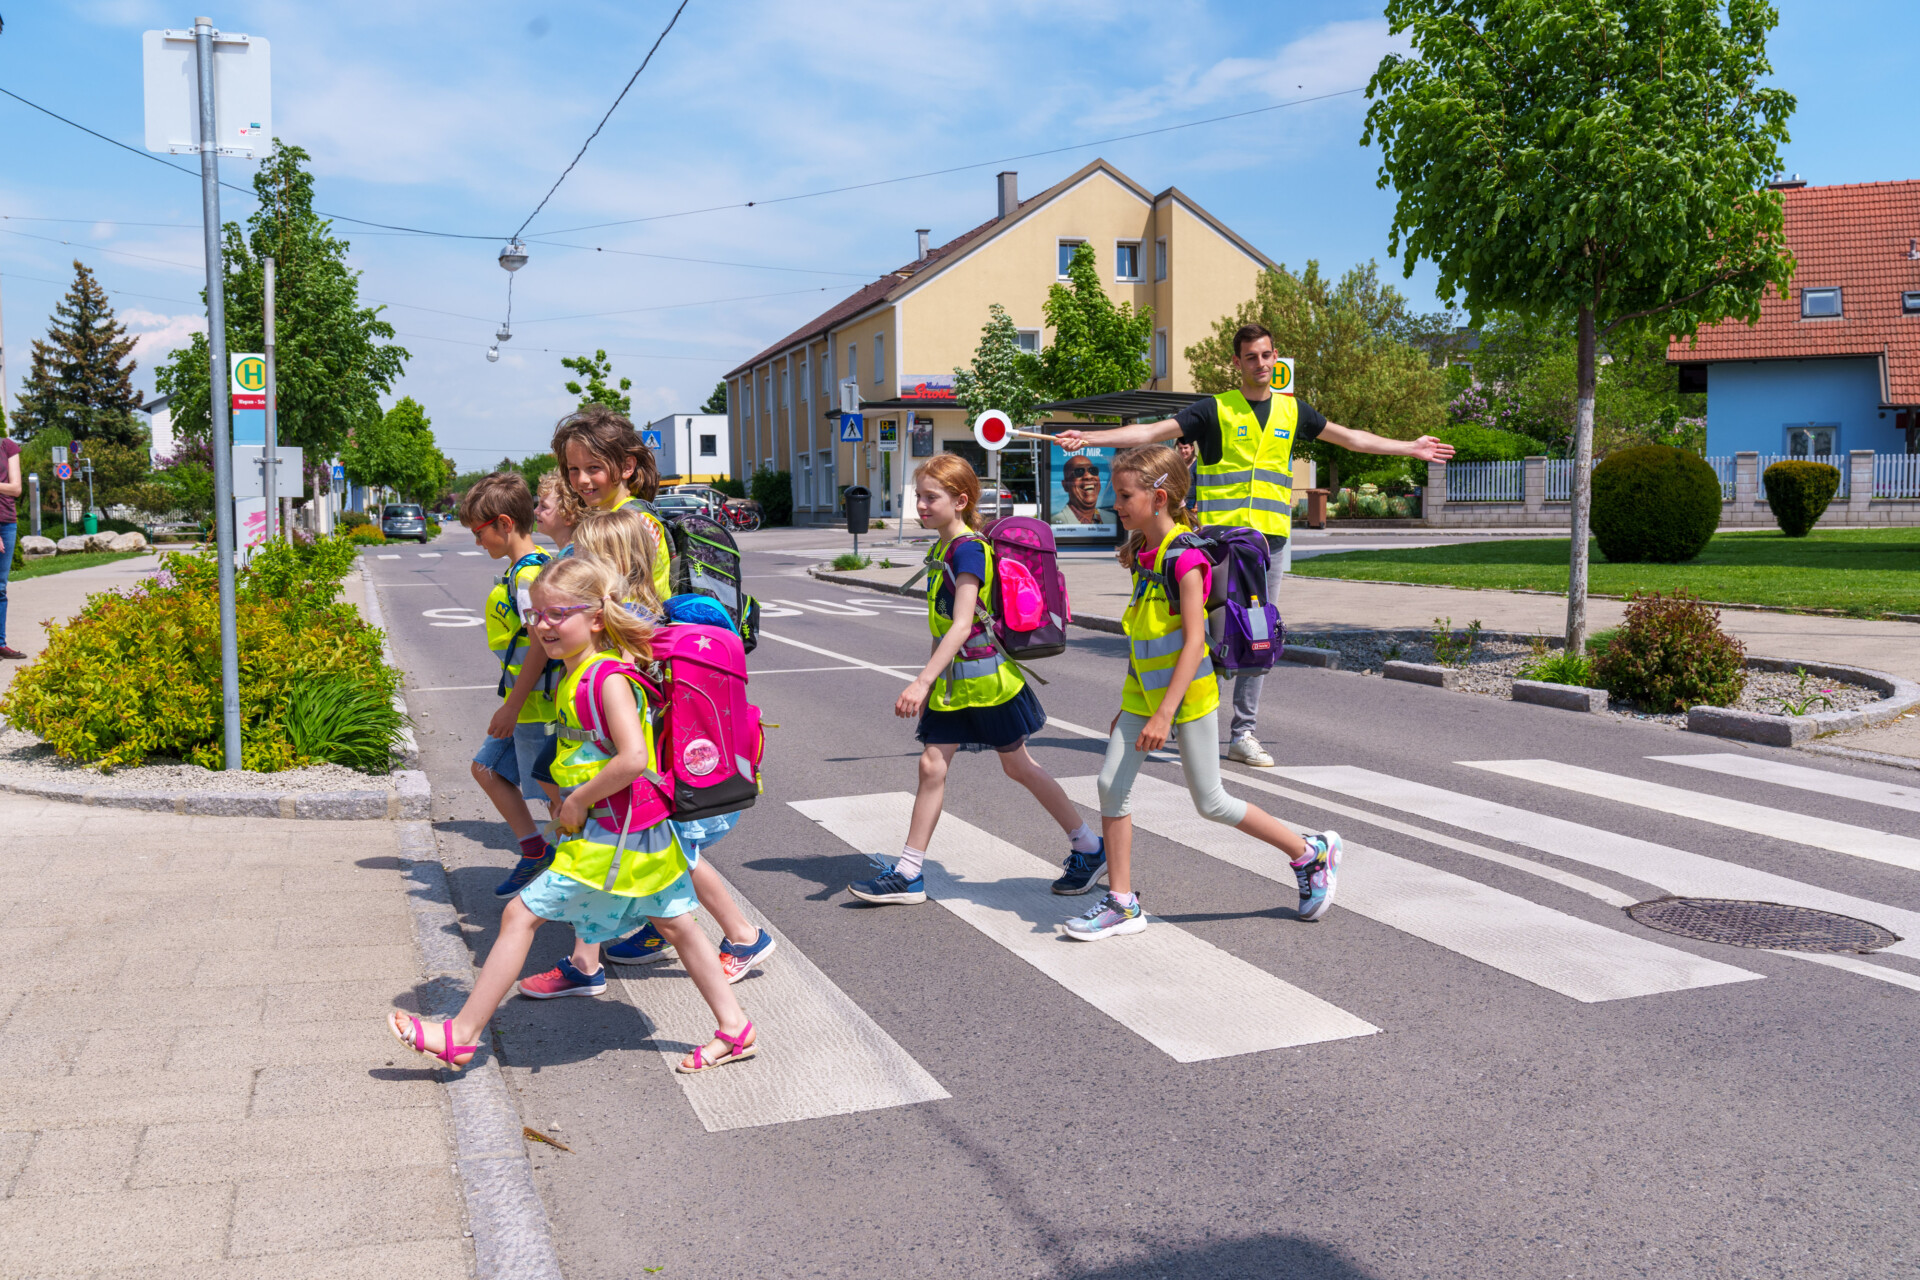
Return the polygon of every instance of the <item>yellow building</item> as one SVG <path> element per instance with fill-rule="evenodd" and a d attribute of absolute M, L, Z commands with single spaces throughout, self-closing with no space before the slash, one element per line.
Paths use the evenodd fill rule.
<path fill-rule="evenodd" d="M 854 293 L 727 374 L 731 453 L 742 476 L 764 468 L 791 472 L 796 522 L 831 521 L 845 485 L 867 485 L 876 517 L 895 513 L 904 474 L 917 457 L 948 449 L 970 456 L 982 474 L 999 480 L 1022 502 L 1036 502 L 1033 457 L 1025 448 L 987 456 L 975 446 L 968 421 L 952 400 L 952 370 L 969 365 L 993 302 L 1002 303 L 1019 329 L 1023 347 L 1036 350 L 1050 340 L 1041 312 L 1050 286 L 1062 280 L 1076 245 L 1090 243 L 1111 298 L 1153 312 L 1152 377 L 1143 390 L 1192 391 L 1184 349 L 1210 334 L 1213 324 L 1253 296 L 1258 275 L 1275 264 L 1175 187 L 1155 195 L 1102 160 L 1096 160 L 1038 195 L 1021 200 L 1014 172 L 997 174 L 997 216 L 934 249 L 922 229 L 917 259 Z M 844 399 L 856 399 L 866 421 L 862 443 L 842 442 L 838 418 Z"/>

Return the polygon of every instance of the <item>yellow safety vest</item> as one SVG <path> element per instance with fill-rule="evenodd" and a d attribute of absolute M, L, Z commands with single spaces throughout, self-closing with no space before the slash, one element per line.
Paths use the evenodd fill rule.
<path fill-rule="evenodd" d="M 1169 611 L 1165 584 L 1159 569 L 1171 543 L 1184 529 L 1177 524 L 1149 559 L 1135 563 L 1133 596 L 1123 615 L 1123 629 L 1129 641 L 1129 668 L 1123 692 L 1123 710 L 1150 717 L 1157 711 L 1169 685 L 1185 640 L 1181 620 Z M 1215 711 L 1219 705 L 1218 683 L 1210 654 L 1204 656 L 1176 714 L 1175 723 L 1184 723 Z"/>
<path fill-rule="evenodd" d="M 690 868 L 669 820 L 644 829 L 629 829 L 623 837 L 610 805 L 603 801 L 592 808 L 580 833 L 557 844 L 552 870 L 593 888 L 623 896 L 639 897 L 656 893 L 671 885 Z M 555 695 L 559 720 L 559 747 L 550 773 L 563 790 L 585 785 L 600 773 L 611 757 L 595 743 L 593 733 L 580 723 L 576 703 L 578 687 L 597 663 L 618 660 L 618 654 L 603 652 L 589 657 L 563 679 Z M 654 760 L 655 743 L 644 690 L 633 685 L 648 761 Z"/>
<path fill-rule="evenodd" d="M 1017 666 L 995 649 L 982 656 L 967 657 L 968 650 L 988 646 L 988 624 L 976 623 L 967 645 L 963 647 L 933 686 L 927 706 L 939 711 L 998 706 L 1016 697 L 1024 686 L 1024 678 Z M 952 569 L 945 559 L 949 543 L 938 541 L 927 557 L 928 580 L 927 605 L 929 626 L 936 644 L 953 628 L 955 619 L 940 612 L 938 598 L 940 588 Z M 980 539 L 985 555 L 985 577 L 980 589 L 980 603 L 986 604 L 993 579 L 993 551 L 985 539 Z"/>
<path fill-rule="evenodd" d="M 663 522 L 643 509 L 640 513 L 652 536 L 655 544 L 653 560 L 653 585 L 658 599 L 663 602 L 673 594 L 671 568 L 671 543 Z M 631 502 L 640 501 L 629 494 L 609 509 L 618 510 Z"/>
<path fill-rule="evenodd" d="M 510 693 L 520 673 L 527 644 L 527 628 L 523 620 L 530 603 L 529 592 L 533 581 L 550 558 L 544 551 L 537 551 L 514 562 L 492 588 L 487 599 L 485 617 L 487 644 L 502 672 L 502 696 Z M 555 717 L 550 682 L 543 679 L 529 695 L 517 718 L 519 723 L 541 723 L 553 721 Z"/>
<path fill-rule="evenodd" d="M 1298 418 L 1298 403 L 1292 395 L 1274 394 L 1264 429 L 1242 392 L 1236 390 L 1215 394 L 1222 449 L 1219 463 L 1209 464 L 1203 460 L 1197 469 L 1198 491 L 1197 509 L 1202 523 L 1248 527 L 1267 535 L 1290 536 L 1292 503 L 1291 459 Z"/>

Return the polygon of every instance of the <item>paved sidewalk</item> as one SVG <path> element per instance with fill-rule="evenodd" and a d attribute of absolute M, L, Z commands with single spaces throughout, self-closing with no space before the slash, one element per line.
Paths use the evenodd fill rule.
<path fill-rule="evenodd" d="M 1436 617 L 1451 617 L 1456 628 L 1478 618 L 1489 630 L 1564 635 L 1565 597 L 1504 591 L 1370 583 L 1288 575 L 1279 594 L 1281 610 L 1289 633 L 1350 629 L 1429 628 Z M 1727 609 L 1720 614 L 1723 628 L 1744 642 L 1752 655 L 1863 666 L 1920 681 L 1920 624 Z M 1113 560 L 1061 559 L 1075 613 L 1118 617 L 1126 607 L 1129 579 Z M 1893 724 L 1828 740 L 1860 749 L 1920 757 L 1920 716 L 1910 715 Z M 1591 600 L 1588 619 L 1593 630 L 1616 626 L 1624 615 L 1625 603 L 1617 600 Z M 847 577 L 891 584 L 903 583 L 919 566 L 919 552 L 911 562 L 892 569 L 872 568 Z"/>
<path fill-rule="evenodd" d="M 0 795 L 10 873 L 0 893 L 0 1191 L 0 1277 L 466 1277 L 473 1272 L 444 1087 L 381 1027 L 382 1016 L 421 982 L 396 823 L 176 817 Z"/>

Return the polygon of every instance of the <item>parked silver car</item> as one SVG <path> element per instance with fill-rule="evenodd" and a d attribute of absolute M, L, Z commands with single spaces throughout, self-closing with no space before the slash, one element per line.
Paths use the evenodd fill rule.
<path fill-rule="evenodd" d="M 416 504 L 388 504 L 383 508 L 381 531 L 387 539 L 412 538 L 424 543 L 429 540 L 426 521 L 422 507 Z"/>

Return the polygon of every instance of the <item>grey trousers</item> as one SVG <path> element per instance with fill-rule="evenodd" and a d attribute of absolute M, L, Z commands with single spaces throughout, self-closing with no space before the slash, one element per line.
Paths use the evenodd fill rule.
<path fill-rule="evenodd" d="M 1221 781 L 1218 747 L 1217 711 L 1174 726 L 1172 741 L 1177 744 L 1184 777 L 1199 814 L 1212 821 L 1237 827 L 1246 815 L 1247 803 L 1225 791 Z M 1130 794 L 1146 756 L 1133 746 L 1149 718 L 1123 710 L 1110 738 L 1098 783 L 1098 795 L 1103 818 L 1127 817 L 1130 811 Z"/>
<path fill-rule="evenodd" d="M 1223 680 L 1231 677 L 1231 711 L 1228 742 L 1247 734 L 1257 734 L 1257 717 L 1265 671 L 1244 672 L 1229 670 L 1221 672 Z M 1270 557 L 1267 582 L 1268 599 L 1277 605 L 1282 575 L 1281 553 L 1287 539 L 1277 535 L 1267 535 Z"/>

